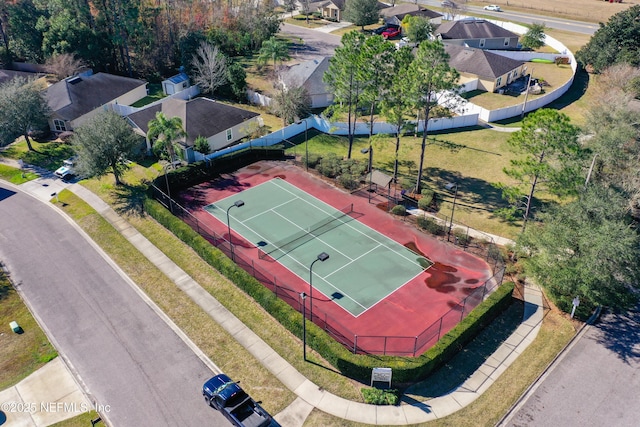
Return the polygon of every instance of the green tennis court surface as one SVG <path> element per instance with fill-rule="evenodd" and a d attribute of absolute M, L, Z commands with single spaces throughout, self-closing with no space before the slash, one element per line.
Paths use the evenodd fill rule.
<path fill-rule="evenodd" d="M 338 210 L 281 179 L 276 178 L 204 207 L 204 209 L 226 225 L 228 210 L 230 227 L 245 239 L 258 247 L 259 257 L 270 262 L 278 262 L 309 283 L 309 267 L 321 252 L 326 252 L 331 257 L 324 262 L 316 262 L 313 267 L 313 288 L 334 301 L 354 316 L 359 315 L 420 274 L 432 264 L 428 260 L 358 221 L 349 207 Z M 233 206 L 239 199 L 245 204 L 240 207 Z"/>

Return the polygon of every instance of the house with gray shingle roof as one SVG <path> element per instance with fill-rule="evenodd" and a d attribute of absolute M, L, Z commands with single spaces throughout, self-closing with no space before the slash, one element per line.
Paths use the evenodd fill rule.
<path fill-rule="evenodd" d="M 325 57 L 306 61 L 290 66 L 287 70 L 283 72 L 280 78 L 282 84 L 286 87 L 303 87 L 306 91 L 309 97 L 312 108 L 321 108 L 329 106 L 333 101 L 334 95 L 323 80 L 324 73 L 328 70 L 329 64 L 329 58 Z"/>
<path fill-rule="evenodd" d="M 113 104 L 131 105 L 147 95 L 147 83 L 141 80 L 104 73 L 98 73 L 93 75 L 80 75 L 64 79 L 50 86 L 45 93 L 48 104 L 53 112 L 49 120 L 51 130 L 55 132 L 71 131 L 79 126 L 89 118 Z"/>
<path fill-rule="evenodd" d="M 445 45 L 445 51 L 450 55 L 449 65 L 457 70 L 461 76 L 461 83 L 474 79 L 478 79 L 478 89 L 493 92 L 497 91 L 523 75 L 525 63 L 500 55 L 484 50 L 471 48 L 455 45 Z"/>
<path fill-rule="evenodd" d="M 425 8 L 417 4 L 407 3 L 402 3 L 381 10 L 380 14 L 386 24 L 400 26 L 403 19 L 407 15 L 423 17 L 427 19 L 435 26 L 441 25 L 443 15 L 437 12 Z"/>
<path fill-rule="evenodd" d="M 187 135 L 179 144 L 182 148 L 182 159 L 192 163 L 195 159 L 193 147 L 196 138 L 201 135 L 208 140 L 211 151 L 215 151 L 233 144 L 250 134 L 258 127 L 262 126 L 262 122 L 258 113 L 227 105 L 205 97 L 201 97 L 190 100 L 185 100 L 174 98 L 169 98 L 162 102 L 148 107 L 128 115 L 128 119 L 137 133 L 146 138 L 149 127 L 149 122 L 155 118 L 158 112 L 164 113 L 167 118 L 179 117 L 182 121 L 183 127 Z M 147 138 L 147 148 L 151 151 L 151 143 Z"/>
<path fill-rule="evenodd" d="M 446 22 L 440 25 L 433 34 L 445 44 L 452 44 L 469 47 L 482 49 L 509 50 L 518 49 L 519 35 L 488 21 L 480 19 L 467 19 L 463 20 Z"/>

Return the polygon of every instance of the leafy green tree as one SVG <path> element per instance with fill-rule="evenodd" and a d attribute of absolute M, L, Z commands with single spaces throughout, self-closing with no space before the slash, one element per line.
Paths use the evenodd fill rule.
<path fill-rule="evenodd" d="M 433 31 L 433 25 L 427 18 L 420 16 L 406 15 L 403 19 L 403 24 L 404 32 L 411 42 L 418 43 L 428 40 Z"/>
<path fill-rule="evenodd" d="M 246 73 L 242 65 L 236 62 L 232 62 L 227 68 L 227 80 L 228 84 L 223 88 L 230 92 L 230 97 L 242 102 L 247 102 L 246 88 L 247 90 Z"/>
<path fill-rule="evenodd" d="M 410 96 L 411 86 L 406 77 L 407 70 L 413 59 L 413 55 L 410 48 L 406 46 L 395 51 L 393 57 L 393 75 L 391 79 L 391 86 L 381 102 L 382 113 L 386 118 L 388 122 L 394 125 L 395 131 L 395 140 L 394 171 L 393 178 L 397 181 L 401 133 L 407 122 L 407 119 L 413 107 L 410 101 Z"/>
<path fill-rule="evenodd" d="M 626 308 L 635 302 L 640 276 L 640 240 L 636 231 L 630 226 L 623 200 L 613 190 L 591 185 L 578 199 L 565 205 L 557 206 L 545 213 L 538 215 L 539 223 L 533 224 L 518 238 L 517 249 L 526 257 L 523 261 L 526 273 L 536 279 L 560 307 L 566 310 L 570 309 L 572 300 L 576 295 L 592 304 Z"/>
<path fill-rule="evenodd" d="M 169 161 L 173 163 L 176 159 L 175 154 L 175 144 L 182 138 L 187 135 L 183 128 L 182 121 L 179 117 L 168 118 L 161 112 L 157 112 L 155 118 L 149 122 L 147 137 L 151 140 L 155 140 L 153 146 L 153 150 L 156 155 L 160 155 L 163 151 L 167 153 Z"/>
<path fill-rule="evenodd" d="M 576 52 L 576 58 L 585 66 L 591 67 L 595 73 L 599 73 L 611 65 L 621 63 L 626 63 L 636 67 L 640 65 L 640 18 L 640 5 L 635 5 L 611 17 L 606 24 L 600 24 L 600 28 L 596 31 L 587 44 Z"/>
<path fill-rule="evenodd" d="M 9 50 L 12 55 L 17 58 L 22 58 L 29 61 L 40 62 L 44 59 L 42 52 L 42 33 L 35 27 L 42 14 L 42 12 L 36 8 L 32 0 L 23 0 L 6 6 L 6 17 L 7 24 L 5 30 L 8 40 Z"/>
<path fill-rule="evenodd" d="M 586 116 L 587 129 L 591 137 L 587 142 L 587 146 L 592 152 L 592 166 L 587 178 L 592 182 L 622 190 L 627 198 L 628 205 L 635 218 L 640 217 L 640 170 L 637 165 L 640 158 L 640 112 L 630 107 L 635 95 L 628 87 L 629 82 L 640 75 L 640 70 L 625 64 L 618 64 L 604 70 L 597 78 L 597 83 L 593 85 L 593 100 L 589 105 Z"/>
<path fill-rule="evenodd" d="M 13 142 L 18 136 L 24 136 L 25 140 L 30 151 L 34 151 L 29 136 L 29 131 L 47 129 L 50 110 L 41 87 L 36 83 L 23 78 L 16 78 L 0 85 L 0 138 L 0 147 Z"/>
<path fill-rule="evenodd" d="M 111 111 L 105 111 L 91 118 L 76 130 L 72 139 L 72 144 L 78 156 L 77 171 L 84 176 L 101 176 L 109 172 L 113 173 L 116 185 L 122 185 L 122 174 L 129 168 L 128 161 L 136 152 L 142 141 L 133 131 L 126 119 Z"/>
<path fill-rule="evenodd" d="M 330 60 L 329 66 L 323 77 L 324 82 L 331 88 L 334 94 L 334 107 L 335 109 L 347 112 L 348 135 L 349 143 L 347 159 L 351 159 L 353 144 L 353 132 L 357 118 L 357 111 L 363 84 L 359 79 L 359 73 L 362 66 L 360 52 L 366 40 L 366 36 L 362 33 L 358 31 L 350 31 L 342 36 L 341 45 L 335 50 L 335 54 Z"/>
<path fill-rule="evenodd" d="M 408 68 L 407 77 L 411 83 L 411 102 L 416 109 L 421 110 L 424 118 L 424 128 L 422 138 L 420 161 L 415 191 L 418 195 L 420 193 L 428 131 L 428 123 L 431 116 L 432 109 L 437 106 L 440 99 L 458 88 L 457 82 L 459 78 L 458 72 L 448 64 L 449 56 L 445 51 L 441 41 L 424 41 L 418 48 L 414 59 Z"/>
<path fill-rule="evenodd" d="M 511 168 L 504 168 L 504 173 L 519 183 L 513 187 L 502 186 L 504 197 L 511 203 L 513 212 L 522 212 L 524 229 L 529 218 L 535 193 L 542 188 L 558 196 L 564 196 L 574 194 L 581 188 L 583 181 L 583 168 L 585 153 L 578 141 L 578 128 L 571 124 L 568 116 L 555 110 L 549 109 L 540 109 L 525 118 L 521 129 L 510 136 L 508 143 L 512 150 L 522 156 L 517 160 L 511 160 Z M 524 207 L 519 203 L 523 198 L 525 202 Z"/>
<path fill-rule="evenodd" d="M 195 139 L 194 144 L 194 150 L 204 155 L 206 155 L 210 153 L 211 152 L 211 148 L 208 141 L 205 137 L 201 136 L 199 136 Z"/>
<path fill-rule="evenodd" d="M 376 111 L 376 107 L 388 90 L 394 71 L 394 53 L 396 50 L 392 44 L 379 35 L 375 35 L 366 39 L 360 54 L 360 62 L 362 66 L 360 69 L 360 74 L 358 78 L 362 81 L 362 90 L 361 99 L 364 104 L 368 104 L 370 116 L 369 121 L 369 138 L 372 138 L 373 130 L 374 116 Z"/>
<path fill-rule="evenodd" d="M 344 15 L 344 19 L 352 23 L 357 26 L 361 26 L 361 29 L 364 30 L 364 26 L 376 23 L 379 21 L 380 17 L 378 6 L 378 0 L 350 0 L 345 3 Z"/>
<path fill-rule="evenodd" d="M 274 72 L 278 61 L 282 62 L 289 59 L 289 43 L 273 36 L 271 38 L 263 42 L 258 55 L 258 62 L 261 64 L 265 64 L 269 61 L 273 61 Z"/>
<path fill-rule="evenodd" d="M 528 29 L 526 33 L 520 38 L 520 42 L 524 48 L 533 49 L 537 49 L 544 46 L 546 37 L 545 32 L 546 26 L 542 23 L 534 23 L 527 25 Z"/>

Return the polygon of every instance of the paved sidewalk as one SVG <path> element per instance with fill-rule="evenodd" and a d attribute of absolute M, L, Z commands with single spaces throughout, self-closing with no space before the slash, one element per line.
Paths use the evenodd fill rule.
<path fill-rule="evenodd" d="M 12 427 L 45 427 L 79 415 L 94 408 L 76 382 L 61 358 L 57 357 L 33 373 L 13 387 L 0 391 L 0 425 L 6 425 Z M 6 418 L 5 423 L 2 422 L 2 412 Z"/>
<path fill-rule="evenodd" d="M 511 364 L 518 356 L 536 337 L 543 319 L 542 295 L 538 287 L 525 286 L 525 308 L 524 321 L 517 329 L 485 362 L 478 370 L 461 385 L 449 394 L 423 402 L 404 402 L 399 406 L 376 406 L 350 401 L 327 392 L 306 378 L 264 342 L 261 338 L 248 328 L 212 296 L 95 194 L 78 184 L 63 185 L 72 191 L 95 209 L 207 313 L 222 326 L 261 363 L 284 384 L 299 397 L 274 418 L 285 427 L 301 427 L 309 413 L 315 408 L 343 419 L 374 425 L 402 425 L 426 422 L 452 414 L 477 399 Z M 51 179 L 43 178 L 38 182 L 25 183 L 20 187 L 44 201 L 48 201 L 52 198 L 49 190 L 55 186 Z"/>
<path fill-rule="evenodd" d="M 248 328 L 212 296 L 97 196 L 77 183 L 69 188 L 100 213 L 120 232 L 195 302 L 228 332 L 299 398 L 275 418 L 286 427 L 301 426 L 313 407 L 337 417 L 367 424 L 400 425 L 420 423 L 450 415 L 478 398 L 537 336 L 543 317 L 542 296 L 538 287 L 526 286 L 525 291 L 525 320 L 517 329 L 485 362 L 477 371 L 453 392 L 423 403 L 405 402 L 398 407 L 369 405 L 347 400 L 327 392 L 306 378 L 264 342 L 261 338 Z"/>

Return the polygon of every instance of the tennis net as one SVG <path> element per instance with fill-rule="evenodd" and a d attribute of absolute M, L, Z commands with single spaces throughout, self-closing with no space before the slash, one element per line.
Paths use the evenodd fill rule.
<path fill-rule="evenodd" d="M 353 212 L 353 203 L 324 219 L 278 241 L 274 242 L 270 242 L 262 248 L 258 248 L 258 255 L 261 260 L 277 252 L 279 255 L 283 255 L 292 250 L 335 228 L 344 223 L 343 218 L 352 218 L 348 215 Z"/>

